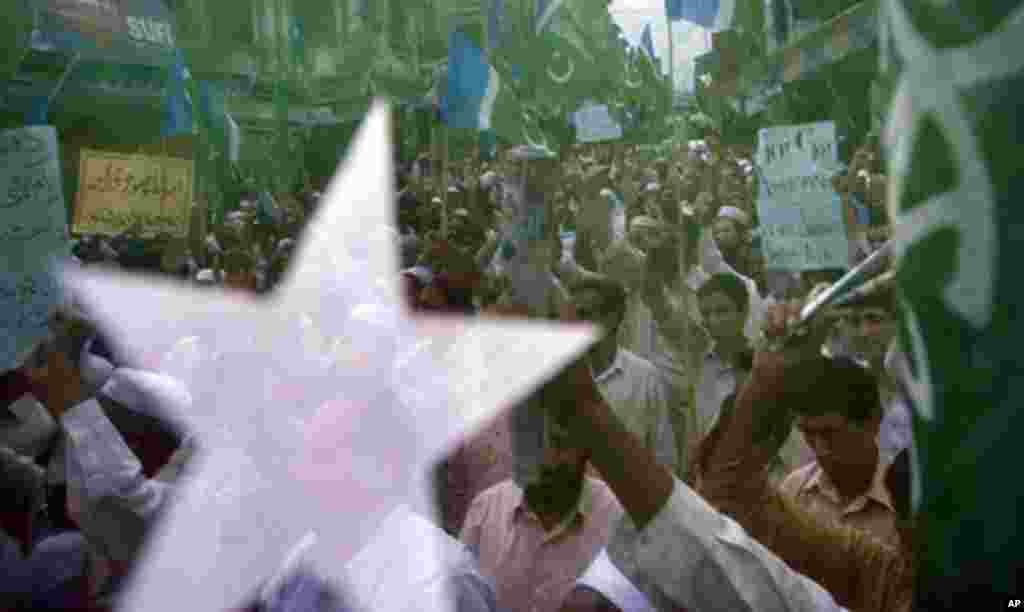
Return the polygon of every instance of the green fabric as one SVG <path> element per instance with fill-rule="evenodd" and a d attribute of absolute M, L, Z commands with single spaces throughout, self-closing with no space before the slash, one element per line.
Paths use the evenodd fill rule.
<path fill-rule="evenodd" d="M 1019 462 L 1024 416 L 1020 403 L 1024 387 L 1019 339 L 1024 335 L 1024 291 L 1018 279 L 1022 244 L 1024 177 L 1020 170 L 1024 149 L 1019 101 L 1024 93 L 1024 69 L 1019 61 L 1002 63 L 993 58 L 1020 58 L 1024 52 L 1024 23 L 1009 16 L 1024 7 L 1020 0 L 1004 2 L 882 0 L 880 22 L 888 24 L 881 42 L 882 58 L 907 96 L 894 99 L 889 118 L 895 140 L 891 146 L 908 155 L 889 155 L 890 213 L 894 226 L 913 229 L 898 238 L 897 276 L 903 345 L 908 352 L 914 420 L 914 450 L 911 469 L 918 483 L 913 499 L 922 532 L 917 534 L 921 555 L 916 610 L 1007 609 L 1012 599 L 1020 599 L 1024 565 L 1021 518 L 1024 514 L 1024 491 L 1011 476 Z"/>
<path fill-rule="evenodd" d="M 289 19 L 288 42 L 290 58 L 290 62 L 292 66 L 301 66 L 305 64 L 305 60 L 306 46 L 305 41 L 304 26 L 301 20 L 298 16 L 291 16 Z"/>

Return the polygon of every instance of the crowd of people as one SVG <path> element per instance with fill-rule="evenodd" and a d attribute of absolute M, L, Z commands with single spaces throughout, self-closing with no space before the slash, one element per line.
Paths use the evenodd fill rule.
<path fill-rule="evenodd" d="M 550 165 L 543 190 L 549 259 L 542 264 L 558 299 L 549 316 L 595 323 L 603 334 L 583 356 L 535 392 L 545 412 L 543 455 L 532 473 L 518 469 L 515 405 L 508 408 L 439 461 L 433 475 L 437 513 L 410 534 L 430 533 L 455 551 L 448 575 L 458 610 L 552 611 L 613 610 L 910 610 L 916 542 L 910 517 L 908 451 L 912 441 L 904 383 L 905 359 L 896 347 L 896 300 L 888 286 L 820 316 L 803 341 L 772 350 L 770 339 L 790 335 L 798 305 L 840 277 L 844 270 L 784 271 L 767 268 L 758 234 L 757 169 L 750 147 L 726 146 L 713 130 L 652 160 L 630 145 L 578 145 Z M 81 310 L 62 309 L 51 336 L 17 369 L 3 375 L 4 410 L 0 410 L 0 610 L 98 610 L 112 607 L 171 491 L 189 479 L 197 438 L 165 407 L 204 401 L 195 388 L 196 360 L 214 360 L 190 337 L 127 360 Z M 508 229 L 523 147 L 490 161 L 458 160 L 439 173 L 427 156 L 399 165 L 392 236 L 398 253 L 402 293 L 413 312 L 469 317 L 526 317 L 508 270 L 517 242 Z M 278 194 L 279 214 L 272 220 L 257 210 L 258 193 L 244 193 L 238 207 L 194 250 L 184 240 L 128 237 L 81 237 L 73 252 L 80 264 L 164 273 L 194 285 L 265 294 L 279 285 L 322 195 L 311 185 L 299 194 Z M 889 239 L 880 151 L 869 140 L 832 179 L 844 211 L 853 262 L 859 262 Z M 319 584 L 296 573 L 247 610 L 349 610 Z"/>

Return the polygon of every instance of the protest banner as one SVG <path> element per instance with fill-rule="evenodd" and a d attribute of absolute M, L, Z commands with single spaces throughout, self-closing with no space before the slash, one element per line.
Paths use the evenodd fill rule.
<path fill-rule="evenodd" d="M 14 369 L 39 340 L 46 336 L 48 318 L 62 296 L 52 268 L 58 257 L 69 256 L 70 252 L 55 129 L 49 126 L 32 126 L 0 132 L 0 270 L 0 332 L 3 342 L 0 346 L 0 372 Z"/>
<path fill-rule="evenodd" d="M 142 155 L 132 155 L 83 149 L 81 153 L 79 183 L 72 226 L 75 233 L 116 235 L 132 227 L 155 233 L 165 232 L 175 236 L 183 237 L 188 235 L 193 188 L 194 162 L 189 159 Z"/>
<path fill-rule="evenodd" d="M 616 122 L 609 112 L 607 105 L 587 104 L 573 115 L 578 143 L 590 143 L 621 139 L 623 135 L 622 126 Z"/>
<path fill-rule="evenodd" d="M 760 129 L 757 157 L 759 178 L 758 210 L 761 224 L 760 230 L 767 269 L 796 271 L 834 268 L 848 268 L 850 264 L 849 250 L 839 197 L 832 188 L 831 177 L 838 165 L 835 124 L 830 122 Z"/>

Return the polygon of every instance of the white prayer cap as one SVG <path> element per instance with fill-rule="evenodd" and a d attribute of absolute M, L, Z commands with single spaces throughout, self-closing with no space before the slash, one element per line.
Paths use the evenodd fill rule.
<path fill-rule="evenodd" d="M 646 596 L 630 582 L 628 578 L 613 564 L 604 548 L 577 583 L 597 591 L 621 610 L 625 612 L 655 612 L 655 608 L 650 603 Z"/>
<path fill-rule="evenodd" d="M 664 224 L 656 219 L 646 215 L 639 215 L 641 216 L 634 217 L 630 223 L 630 230 L 655 230 L 663 228 Z"/>
<path fill-rule="evenodd" d="M 423 284 L 428 285 L 433 282 L 433 274 L 431 270 L 424 266 L 413 266 L 415 267 L 408 268 L 402 271 L 402 274 L 413 276 Z"/>
<path fill-rule="evenodd" d="M 507 155 L 510 161 L 522 161 L 545 160 L 557 159 L 557 155 L 546 146 L 530 145 L 523 145 L 510 150 Z"/>
<path fill-rule="evenodd" d="M 211 285 L 216 284 L 217 281 L 213 269 L 203 269 L 198 272 L 196 276 L 196 282 L 205 285 Z"/>
<path fill-rule="evenodd" d="M 496 185 L 499 180 L 498 176 L 494 171 L 489 171 L 481 175 L 479 182 L 481 187 L 486 190 L 490 189 Z"/>
<path fill-rule="evenodd" d="M 724 206 L 719 210 L 718 217 L 732 219 L 741 223 L 746 227 L 750 227 L 750 217 L 744 211 L 732 206 Z"/>
<path fill-rule="evenodd" d="M 204 241 L 205 245 L 210 252 L 216 254 L 221 254 L 223 250 L 217 239 L 215 235 L 211 233 L 206 237 Z"/>

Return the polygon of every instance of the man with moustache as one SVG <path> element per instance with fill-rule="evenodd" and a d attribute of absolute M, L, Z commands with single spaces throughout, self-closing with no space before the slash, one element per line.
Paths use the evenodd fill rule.
<path fill-rule="evenodd" d="M 549 420 L 547 426 L 545 451 L 536 476 L 521 487 L 514 479 L 508 479 L 484 491 L 473 501 L 460 534 L 460 540 L 476 553 L 481 572 L 496 584 L 498 608 L 506 610 L 553 612 L 559 609 L 581 575 L 607 543 L 613 526 L 623 511 L 608 486 L 599 480 L 585 476 L 589 455 L 570 436 L 564 425 Z"/>

